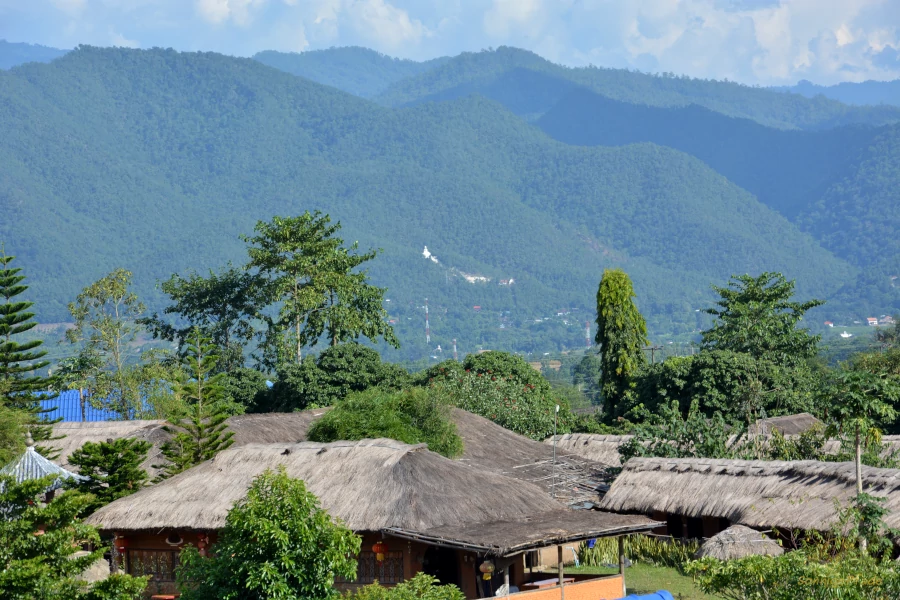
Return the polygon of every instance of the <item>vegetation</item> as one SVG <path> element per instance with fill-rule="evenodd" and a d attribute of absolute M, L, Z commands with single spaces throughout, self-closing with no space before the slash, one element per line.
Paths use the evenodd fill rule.
<path fill-rule="evenodd" d="M 88 514 L 117 499 L 135 492 L 148 483 L 148 475 L 141 465 L 146 458 L 151 446 L 149 442 L 131 438 L 120 438 L 97 443 L 87 442 L 69 456 L 68 462 L 76 467 L 79 474 L 88 479 L 75 485 L 80 492 L 93 495 L 93 502 L 85 509 Z"/>
<path fill-rule="evenodd" d="M 367 391 L 352 394 L 340 401 L 327 413 L 313 424 L 308 434 L 310 441 L 329 442 L 343 440 L 359 440 L 369 438 L 388 438 L 411 444 L 426 443 L 430 450 L 451 458 L 462 454 L 463 444 L 449 415 L 449 406 L 433 391 L 420 388 L 399 392 L 389 392 L 382 389 L 374 388 Z"/>
<path fill-rule="evenodd" d="M 409 580 L 390 587 L 383 587 L 378 582 L 363 587 L 354 592 L 347 593 L 344 597 L 354 600 L 464 600 L 465 596 L 456 585 L 441 585 L 437 579 L 424 573 L 418 573 Z"/>
<path fill-rule="evenodd" d="M 675 540 L 670 538 L 642 535 L 633 535 L 624 537 L 624 548 L 625 556 L 633 563 L 640 563 L 654 566 L 675 568 L 681 570 L 684 565 L 691 561 L 700 547 L 700 542 L 696 540 Z M 618 565 L 619 555 L 618 538 L 598 538 L 593 547 L 589 547 L 587 543 L 582 543 L 579 548 L 578 557 L 581 565 L 595 567 L 606 565 Z"/>
<path fill-rule="evenodd" d="M 203 557 L 194 547 L 186 547 L 181 554 L 181 565 L 176 572 L 183 600 L 260 599 L 270 598 L 324 600 L 336 595 L 333 585 L 336 577 L 355 579 L 361 539 L 329 516 L 319 505 L 318 499 L 308 491 L 302 481 L 289 478 L 283 469 L 276 473 L 267 471 L 255 479 L 245 499 L 230 510 L 210 557 Z"/>
<path fill-rule="evenodd" d="M 44 491 L 53 484 L 55 477 L 50 476 L 17 484 L 12 477 L 0 477 L 0 510 L 4 516 L 0 523 L 0 597 L 11 600 L 139 600 L 147 582 L 147 578 L 135 578 L 125 575 L 114 575 L 104 581 L 91 585 L 80 579 L 79 575 L 104 555 L 99 535 L 95 529 L 80 522 L 78 517 L 95 501 L 92 496 L 69 490 L 47 503 L 41 501 Z M 93 544 L 97 549 L 91 552 L 80 552 L 80 546 L 87 543 Z"/>

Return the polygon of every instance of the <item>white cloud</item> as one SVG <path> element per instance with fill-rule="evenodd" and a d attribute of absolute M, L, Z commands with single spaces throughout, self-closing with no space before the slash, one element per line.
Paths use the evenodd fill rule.
<path fill-rule="evenodd" d="M 131 48 L 139 48 L 140 44 L 138 41 L 126 38 L 125 36 L 111 29 L 109 31 L 110 42 L 113 46 Z"/>
<path fill-rule="evenodd" d="M 252 17 L 251 10 L 262 7 L 265 3 L 265 0 L 197 0 L 196 5 L 198 13 L 207 21 L 213 24 L 218 24 L 231 20 L 238 25 L 245 26 L 250 24 Z"/>
<path fill-rule="evenodd" d="M 395 6 L 384 0 L 357 0 L 347 4 L 344 8 L 344 12 L 348 14 L 350 21 L 358 34 L 376 44 L 382 49 L 399 49 L 402 45 L 419 42 L 422 38 L 430 35 L 430 31 L 425 27 L 421 21 L 410 17 L 408 12 Z"/>

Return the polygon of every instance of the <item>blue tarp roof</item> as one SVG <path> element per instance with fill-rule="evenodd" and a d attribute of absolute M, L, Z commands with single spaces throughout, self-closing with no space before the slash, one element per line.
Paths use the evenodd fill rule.
<path fill-rule="evenodd" d="M 49 420 L 55 420 L 60 418 L 65 422 L 78 422 L 82 421 L 79 393 L 77 390 L 62 391 L 58 396 L 40 401 L 41 408 L 51 412 L 43 413 L 43 417 Z M 118 414 L 112 411 L 94 408 L 86 400 L 85 415 L 85 421 L 101 421 L 118 420 Z"/>

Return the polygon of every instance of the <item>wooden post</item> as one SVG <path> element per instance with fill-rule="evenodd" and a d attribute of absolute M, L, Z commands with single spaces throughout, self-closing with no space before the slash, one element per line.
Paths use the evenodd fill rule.
<path fill-rule="evenodd" d="M 620 575 L 622 579 L 623 591 L 623 596 L 627 596 L 627 588 L 625 584 L 625 563 L 624 540 L 624 536 L 619 536 L 618 539 L 619 569 Z"/>
<path fill-rule="evenodd" d="M 510 584 L 509 567 L 508 565 L 504 571 L 504 582 L 506 589 L 506 591 L 505 595 L 508 596 L 510 595 Z"/>
<path fill-rule="evenodd" d="M 558 572 L 560 591 L 560 599 L 565 600 L 564 591 L 564 574 L 563 551 L 563 546 L 559 545 L 558 548 Z"/>

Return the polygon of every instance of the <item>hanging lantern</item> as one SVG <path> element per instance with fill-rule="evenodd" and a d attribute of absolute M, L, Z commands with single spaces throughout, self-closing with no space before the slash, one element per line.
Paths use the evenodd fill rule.
<path fill-rule="evenodd" d="M 495 566 L 493 562 L 489 560 L 486 560 L 480 565 L 479 570 L 483 575 L 483 580 L 490 580 L 493 573 L 495 569 Z"/>
<path fill-rule="evenodd" d="M 179 546 L 185 542 L 178 532 L 174 532 L 167 537 L 165 541 L 168 545 L 173 546 Z"/>
<path fill-rule="evenodd" d="M 385 555 L 387 551 L 387 546 L 384 542 L 380 540 L 374 544 L 372 548 L 372 552 L 375 553 L 376 559 L 379 563 L 384 561 Z"/>
<path fill-rule="evenodd" d="M 114 541 L 114 545 L 118 553 L 123 554 L 126 552 L 128 545 L 128 539 L 124 536 L 116 535 Z"/>

